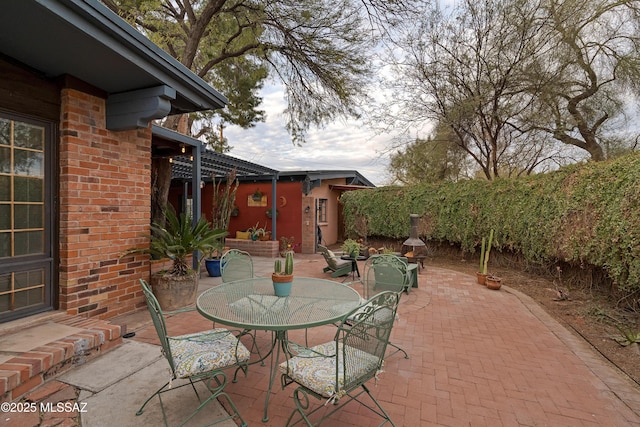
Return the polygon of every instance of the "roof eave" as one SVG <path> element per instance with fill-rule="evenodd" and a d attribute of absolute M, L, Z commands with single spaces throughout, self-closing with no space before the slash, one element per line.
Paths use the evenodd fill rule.
<path fill-rule="evenodd" d="M 191 102 L 193 105 L 189 112 L 222 108 L 228 103 L 228 99 L 221 94 L 181 63 L 145 37 L 129 24 L 100 2 L 95 0 L 36 0 L 43 6 L 78 29 L 82 29 L 86 34 L 97 42 L 108 45 L 113 50 L 121 56 L 129 59 L 135 64 L 161 79 Z"/>
<path fill-rule="evenodd" d="M 120 130 L 148 126 L 151 121 L 169 115 L 223 108 L 229 102 L 226 98 L 188 68 L 157 46 L 105 6 L 96 0 L 11 0 L 3 4 L 3 12 L 0 16 L 0 53 L 53 80 L 67 74 L 109 95 L 107 109 L 109 129 Z M 136 115 L 135 119 L 127 121 L 123 118 L 130 114 Z"/>

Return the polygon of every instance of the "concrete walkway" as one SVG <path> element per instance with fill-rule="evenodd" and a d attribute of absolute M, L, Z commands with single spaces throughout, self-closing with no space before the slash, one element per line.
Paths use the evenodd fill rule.
<path fill-rule="evenodd" d="M 384 372 L 372 390 L 398 426 L 640 426 L 640 391 L 635 383 L 611 366 L 586 343 L 565 329 L 527 297 L 505 286 L 500 291 L 491 291 L 475 282 L 475 277 L 427 266 L 419 276 L 419 288 L 403 296 L 391 340 L 409 352 L 410 360 L 397 354 L 386 359 Z M 161 358 L 156 336 L 145 311 L 115 319 L 137 334 L 114 350 L 66 373 L 47 385 L 50 390 L 34 396 L 44 400 L 59 396 L 67 383 L 80 390 L 79 397 L 67 395 L 68 400 L 84 405 L 79 417 L 82 426 L 154 426 L 163 424 L 156 398 L 140 417 L 135 415 L 137 408 L 170 375 L 165 360 Z M 272 392 L 268 424 L 261 421 L 269 367 L 250 366 L 249 375 L 226 387 L 248 425 L 282 426 L 293 408 L 292 386 L 283 390 L 275 385 Z M 360 426 L 379 425 L 379 419 L 352 403 L 324 425 Z M 211 328 L 211 323 L 194 312 L 172 317 L 168 320 L 170 335 Z M 325 263 L 319 255 L 296 255 L 295 275 L 330 278 L 321 271 Z M 179 399 L 195 400 L 191 394 L 178 392 L 165 403 L 177 421 L 190 403 Z M 75 426 L 78 422 L 70 416 L 67 424 L 23 422 L 15 417 L 7 421 L 3 412 L 0 425 L 19 426 Z M 328 326 L 310 329 L 309 340 L 313 343 L 330 340 L 336 328 Z M 255 275 L 268 275 L 272 267 L 272 259 L 255 258 Z M 217 285 L 221 279 L 202 277 L 202 289 Z M 211 405 L 204 416 L 213 418 L 222 406 Z M 269 333 L 258 333 L 259 344 L 268 346 Z M 294 333 L 292 339 L 304 339 Z"/>

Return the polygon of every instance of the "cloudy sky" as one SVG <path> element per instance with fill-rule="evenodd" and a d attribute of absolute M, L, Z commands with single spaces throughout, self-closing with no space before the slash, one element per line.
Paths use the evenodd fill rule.
<path fill-rule="evenodd" d="M 266 121 L 250 129 L 244 129 L 234 126 L 228 126 L 223 132 L 233 149 L 226 154 L 278 170 L 356 170 L 376 185 L 382 185 L 388 182 L 388 156 L 384 152 L 391 142 L 392 135 L 378 135 L 355 121 L 338 121 L 322 129 L 312 128 L 307 136 L 307 142 L 301 146 L 294 146 L 285 127 L 285 118 L 282 113 L 287 105 L 282 88 L 276 85 L 268 85 L 262 90 L 263 102 L 261 107 L 266 113 Z"/>
<path fill-rule="evenodd" d="M 278 170 L 356 170 L 376 185 L 384 185 L 390 182 L 388 170 L 389 160 L 388 150 L 395 135 L 389 134 L 377 134 L 360 123 L 353 121 L 337 121 L 322 129 L 311 128 L 307 135 L 307 142 L 299 147 L 293 145 L 285 126 L 285 118 L 282 114 L 286 106 L 283 88 L 277 84 L 267 84 L 262 91 L 263 103 L 260 107 L 266 112 L 266 121 L 251 129 L 243 129 L 230 125 L 223 131 L 233 149 L 227 154 Z M 377 89 L 374 97 L 380 106 L 387 104 L 384 99 L 386 95 Z M 440 8 L 446 9 L 454 5 L 456 0 L 440 0 Z"/>

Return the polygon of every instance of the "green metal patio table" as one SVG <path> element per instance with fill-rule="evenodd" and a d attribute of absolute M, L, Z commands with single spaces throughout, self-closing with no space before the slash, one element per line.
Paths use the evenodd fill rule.
<path fill-rule="evenodd" d="M 347 314 L 360 305 L 360 296 L 354 289 L 337 282 L 315 278 L 294 277 L 290 295 L 286 297 L 275 296 L 271 277 L 257 277 L 222 284 L 204 291 L 197 299 L 197 310 L 206 318 L 222 324 L 247 330 L 264 330 L 273 332 L 273 342 L 270 350 L 260 361 L 271 355 L 270 377 L 265 402 L 263 422 L 268 422 L 268 405 L 272 387 L 277 373 L 281 350 L 287 358 L 291 353 L 286 333 L 291 330 L 304 329 L 334 323 L 343 319 Z"/>

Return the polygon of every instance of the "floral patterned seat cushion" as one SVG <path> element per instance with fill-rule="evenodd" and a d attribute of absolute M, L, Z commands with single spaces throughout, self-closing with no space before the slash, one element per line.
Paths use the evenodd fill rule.
<path fill-rule="evenodd" d="M 223 328 L 217 328 L 210 331 L 202 332 L 174 337 L 168 337 L 169 344 L 174 361 L 176 378 L 183 378 L 214 370 L 221 369 L 234 365 L 240 362 L 246 362 L 250 356 L 250 352 L 231 332 Z"/>
<path fill-rule="evenodd" d="M 315 346 L 280 364 L 279 368 L 282 373 L 287 375 L 297 383 L 302 385 L 315 392 L 328 398 L 341 394 L 344 384 L 344 365 L 342 359 L 342 342 L 338 348 L 338 358 L 335 357 L 337 344 L 333 341 Z M 358 378 L 370 372 L 378 369 L 379 358 L 363 351 L 347 346 L 346 352 L 352 372 L 350 372 L 351 378 Z M 336 388 L 336 362 L 338 366 L 338 385 Z"/>

